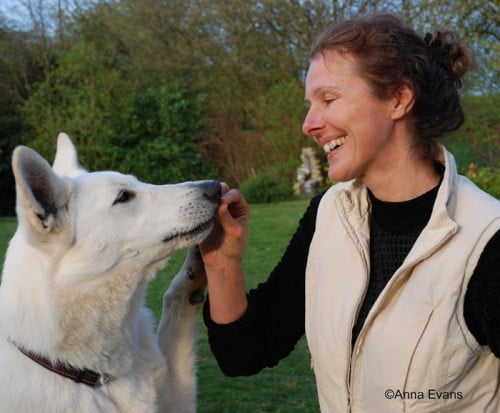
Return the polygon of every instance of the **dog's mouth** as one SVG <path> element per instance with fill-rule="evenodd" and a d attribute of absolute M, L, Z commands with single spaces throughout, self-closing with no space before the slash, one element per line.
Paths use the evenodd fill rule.
<path fill-rule="evenodd" d="M 192 229 L 185 231 L 180 230 L 169 235 L 162 239 L 163 242 L 169 242 L 176 239 L 183 238 L 191 238 L 196 236 L 208 230 L 212 225 L 214 219 L 212 219 L 200 224 Z"/>

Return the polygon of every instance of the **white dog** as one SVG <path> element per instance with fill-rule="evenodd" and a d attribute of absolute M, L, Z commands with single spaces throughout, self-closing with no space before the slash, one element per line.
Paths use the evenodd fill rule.
<path fill-rule="evenodd" d="M 206 281 L 199 255 L 191 249 L 183 267 L 164 295 L 162 316 L 155 338 L 152 315 L 142 306 L 146 285 L 177 250 L 199 244 L 210 231 L 220 196 L 220 184 L 214 180 L 159 186 L 142 183 L 133 177 L 113 172 L 88 173 L 79 166 L 75 148 L 67 136 L 60 134 L 53 168 L 35 151 L 22 146 L 15 149 L 12 162 L 16 183 L 18 228 L 8 247 L 0 289 L 0 413 L 131 412 L 194 412 L 196 408 L 195 349 L 196 312 L 202 299 Z"/>

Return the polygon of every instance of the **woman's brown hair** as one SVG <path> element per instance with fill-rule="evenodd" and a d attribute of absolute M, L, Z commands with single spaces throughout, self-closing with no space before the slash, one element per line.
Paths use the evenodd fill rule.
<path fill-rule="evenodd" d="M 355 58 L 361 75 L 371 87 L 373 95 L 383 99 L 389 97 L 404 84 L 408 84 L 414 92 L 415 101 L 411 112 L 417 132 L 423 140 L 423 146 L 428 154 L 436 146 L 432 138 L 440 137 L 460 127 L 465 119 L 458 90 L 462 85 L 462 77 L 472 64 L 472 53 L 465 43 L 458 38 L 452 31 L 443 31 L 421 37 L 411 28 L 404 26 L 400 19 L 393 15 L 381 14 L 342 22 L 328 27 L 318 36 L 311 49 L 310 55 L 311 59 L 330 50 L 351 55 Z"/>

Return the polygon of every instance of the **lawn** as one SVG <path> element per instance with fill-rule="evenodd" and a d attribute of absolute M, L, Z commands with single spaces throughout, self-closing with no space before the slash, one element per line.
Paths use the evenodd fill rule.
<path fill-rule="evenodd" d="M 310 360 L 305 339 L 300 340 L 294 352 L 273 369 L 267 369 L 252 377 L 236 378 L 228 378 L 221 373 L 209 348 L 206 331 L 200 316 L 199 341 L 198 386 L 198 412 L 203 413 L 232 413 L 237 411 L 243 413 L 272 412 L 278 413 L 307 412 L 319 411 L 317 400 L 313 374 L 310 368 Z M 251 205 L 251 213 L 248 249 L 244 262 L 247 284 L 247 288 L 251 288 L 266 279 L 269 273 L 277 263 L 295 229 L 299 219 L 307 207 L 307 201 L 302 200 L 271 204 Z M 147 301 L 147 305 L 152 308 L 158 320 L 161 309 L 161 297 L 171 278 L 180 267 L 185 253 L 180 253 L 171 260 L 167 269 L 159 273 L 157 278 L 149 287 Z M 3 218 L 0 221 L 0 250 L 2 257 L 8 242 L 15 229 L 15 219 Z"/>

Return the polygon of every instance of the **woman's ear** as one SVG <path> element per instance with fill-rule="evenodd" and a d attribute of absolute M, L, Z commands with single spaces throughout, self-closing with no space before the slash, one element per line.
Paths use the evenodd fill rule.
<path fill-rule="evenodd" d="M 415 97 L 414 92 L 410 85 L 404 82 L 394 93 L 393 99 L 392 114 L 392 119 L 395 120 L 402 118 L 410 112 L 413 107 L 415 101 Z"/>

